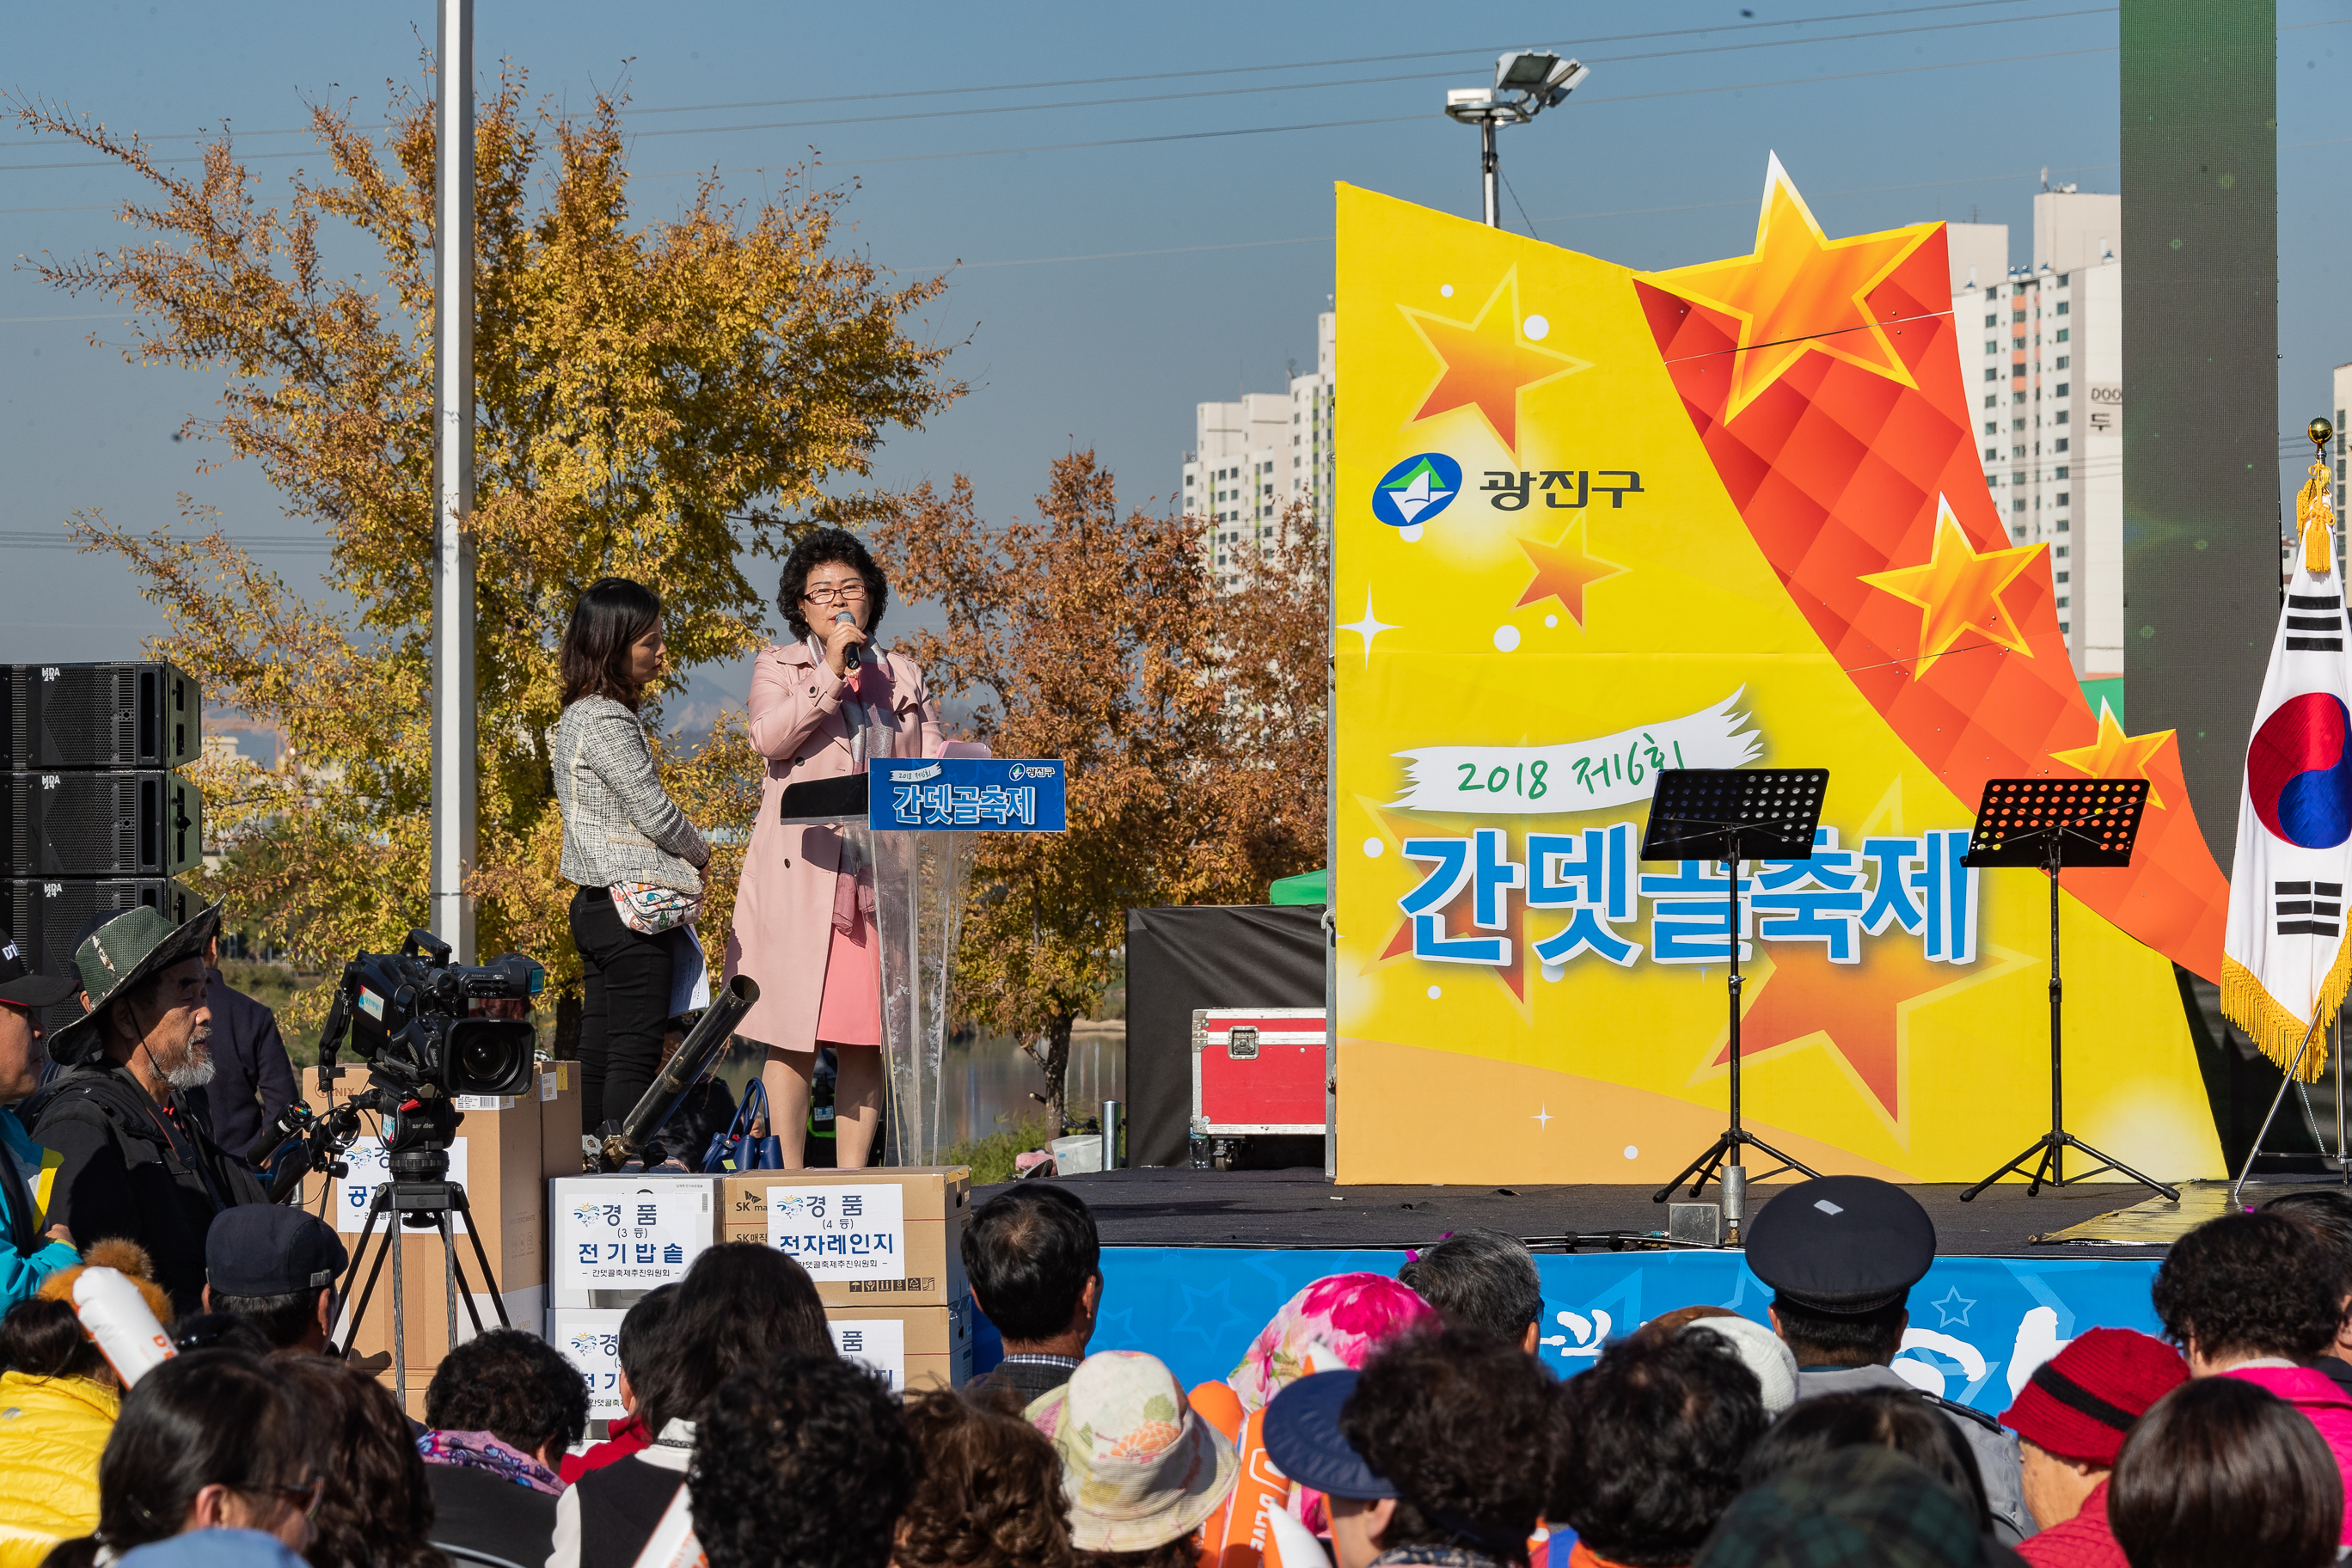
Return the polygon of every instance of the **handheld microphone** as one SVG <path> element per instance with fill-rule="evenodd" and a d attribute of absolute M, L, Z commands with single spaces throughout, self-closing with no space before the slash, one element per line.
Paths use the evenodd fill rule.
<path fill-rule="evenodd" d="M 858 671 L 862 663 L 860 646 L 852 642 L 844 648 L 844 662 L 847 671 L 853 673 Z M 837 613 L 835 624 L 853 623 L 855 618 L 848 611 Z"/>

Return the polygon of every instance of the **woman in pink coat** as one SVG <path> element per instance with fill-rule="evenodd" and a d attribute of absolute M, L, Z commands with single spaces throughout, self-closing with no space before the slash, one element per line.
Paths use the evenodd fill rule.
<path fill-rule="evenodd" d="M 871 866 L 844 865 L 844 837 L 835 827 L 785 826 L 779 819 L 779 797 L 786 784 L 864 773 L 867 758 L 984 754 L 984 749 L 946 742 L 919 666 L 870 642 L 887 603 L 887 582 L 860 540 L 844 531 L 825 528 L 801 540 L 783 565 L 778 600 L 797 641 L 763 649 L 755 658 L 750 691 L 750 739 L 769 764 L 761 801 L 740 879 L 727 958 L 727 973 L 746 973 L 761 986 L 761 996 L 739 1030 L 768 1048 L 763 1078 L 787 1168 L 801 1169 L 816 1048 L 835 1048 L 836 1161 L 843 1169 L 867 1165 L 882 1098 L 880 978 Z M 861 668 L 848 669 L 850 649 L 859 649 Z"/>

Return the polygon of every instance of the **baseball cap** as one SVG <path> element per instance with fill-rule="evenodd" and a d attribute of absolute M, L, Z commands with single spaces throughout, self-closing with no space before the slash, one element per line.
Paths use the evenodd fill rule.
<path fill-rule="evenodd" d="M 332 1286 L 349 1263 L 347 1249 L 323 1220 L 301 1208 L 272 1204 L 247 1204 L 224 1210 L 213 1220 L 205 1239 L 206 1280 L 215 1296 L 262 1297 L 294 1294 Z"/>
<path fill-rule="evenodd" d="M 0 1002 L 26 1008 L 47 1007 L 66 1001 L 74 996 L 79 988 L 78 979 L 47 976 L 31 970 L 13 935 L 0 928 Z"/>

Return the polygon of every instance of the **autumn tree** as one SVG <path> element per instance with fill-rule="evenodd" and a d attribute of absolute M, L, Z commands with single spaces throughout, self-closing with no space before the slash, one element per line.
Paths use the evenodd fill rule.
<path fill-rule="evenodd" d="M 956 976 L 956 1006 L 987 1028 L 1017 1036 L 1044 1074 L 1046 1121 L 1057 1131 L 1066 1122 L 1065 1089 L 1072 1023 L 1098 1008 L 1124 946 L 1126 910 L 1153 904 L 1245 901 L 1264 897 L 1266 879 L 1318 864 L 1322 837 L 1321 659 L 1258 640 L 1306 587 L 1293 541 L 1230 597 L 1219 595 L 1197 519 L 1118 512 L 1112 477 L 1087 451 L 1055 461 L 1034 520 L 991 525 L 979 517 L 970 483 L 960 476 L 944 498 L 926 484 L 880 521 L 872 540 L 899 593 L 940 604 L 946 631 L 901 639 L 934 691 L 973 701 L 972 732 L 1001 755 L 1061 758 L 1067 765 L 1068 827 L 1063 835 L 983 835 L 973 865 Z M 1292 641 L 1322 645 L 1322 616 Z M 1312 774 L 1279 774 L 1312 752 Z"/>
<path fill-rule="evenodd" d="M 1326 864 L 1328 683 L 1331 636 L 1328 587 L 1328 531 L 1319 526 L 1310 503 L 1297 501 L 1283 510 L 1262 540 L 1232 542 L 1228 547 L 1211 669 L 1225 698 L 1219 728 L 1216 777 L 1220 820 L 1246 868 L 1246 900 L 1263 900 L 1273 880 L 1322 868 Z M 1214 528 L 1203 520 L 1187 519 L 1186 527 Z"/>
<path fill-rule="evenodd" d="M 862 474 L 889 426 L 916 426 L 962 390 L 942 370 L 947 349 L 909 335 L 909 321 L 941 291 L 938 278 L 887 288 L 874 265 L 834 246 L 845 194 L 787 178 L 782 196 L 734 204 L 706 176 L 675 217 L 639 219 L 630 205 L 619 100 L 603 96 L 577 121 L 554 115 L 512 68 L 476 115 L 477 605 L 479 944 L 540 955 L 557 986 L 576 985 L 548 743 L 561 698 L 554 653 L 578 593 L 603 574 L 634 576 L 661 593 L 673 668 L 747 658 L 763 639 L 766 588 L 746 579 L 738 554 L 780 555 L 830 480 Z M 192 530 L 137 532 L 87 513 L 70 524 L 88 547 L 120 553 L 169 626 L 152 649 L 196 676 L 208 698 L 277 727 L 284 743 L 275 770 L 240 760 L 200 771 L 214 840 L 233 853 L 203 889 L 303 961 L 323 965 L 427 923 L 432 503 L 434 105 L 418 91 L 395 89 L 381 140 L 341 108 L 311 109 L 325 176 L 294 175 L 284 206 L 264 205 L 226 134 L 204 149 L 201 175 L 173 174 L 142 142 L 41 101 L 16 105 L 27 129 L 82 142 L 143 182 L 121 216 L 142 237 L 121 248 L 36 265 L 58 289 L 121 301 L 131 316 L 126 359 L 217 373 L 226 384 L 216 412 L 184 430 L 263 468 L 288 515 L 319 527 L 331 552 L 322 596 L 307 597 L 254 563 L 222 521 L 182 500 Z M 760 774 L 739 724 L 722 723 L 698 753 L 663 757 L 673 788 L 706 829 L 747 826 Z M 722 834 L 702 929 L 725 930 L 742 838 Z"/>

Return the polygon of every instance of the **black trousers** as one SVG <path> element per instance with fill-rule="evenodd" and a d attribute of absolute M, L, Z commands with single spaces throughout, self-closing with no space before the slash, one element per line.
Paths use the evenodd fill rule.
<path fill-rule="evenodd" d="M 633 931 L 622 920 L 606 888 L 581 888 L 572 902 L 569 923 L 583 964 L 585 994 L 580 1045 L 583 1083 L 583 1129 L 592 1133 L 607 1120 L 623 1119 L 651 1086 L 657 1072 L 672 991 L 675 931 L 650 936 Z"/>

